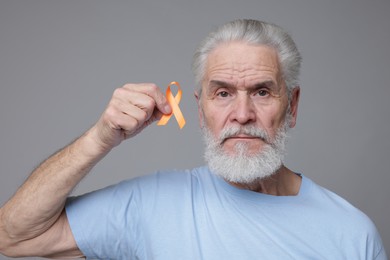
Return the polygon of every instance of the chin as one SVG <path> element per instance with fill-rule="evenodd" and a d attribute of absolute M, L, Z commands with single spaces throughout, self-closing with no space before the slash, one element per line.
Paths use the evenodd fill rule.
<path fill-rule="evenodd" d="M 241 141 L 239 142 L 235 142 L 234 144 L 230 144 L 227 146 L 222 148 L 222 149 L 227 155 L 234 156 L 257 156 L 262 153 L 263 153 L 264 149 L 264 145 L 254 144 L 252 142 L 248 141 Z"/>
<path fill-rule="evenodd" d="M 271 146 L 267 145 L 260 151 L 248 153 L 248 148 L 246 144 L 237 144 L 235 148 L 236 148 L 234 153 L 229 153 L 213 150 L 206 150 L 205 157 L 211 171 L 229 182 L 247 184 L 256 180 L 268 178 L 277 172 L 283 164 L 282 161 L 283 157 L 281 153 L 280 153 Z"/>
<path fill-rule="evenodd" d="M 203 126 L 202 130 L 205 146 L 205 152 L 204 157 L 211 171 L 229 182 L 247 184 L 256 180 L 268 178 L 277 172 L 283 164 L 283 159 L 285 152 L 285 145 L 287 137 L 287 132 L 284 127 L 279 130 L 275 137 L 271 140 L 266 136 L 266 132 L 256 128 L 247 128 L 246 133 L 240 133 L 240 129 L 228 129 L 216 139 L 207 128 Z M 247 135 L 243 137 L 231 137 L 240 134 Z M 257 136 L 257 138 L 249 138 L 246 136 Z"/>

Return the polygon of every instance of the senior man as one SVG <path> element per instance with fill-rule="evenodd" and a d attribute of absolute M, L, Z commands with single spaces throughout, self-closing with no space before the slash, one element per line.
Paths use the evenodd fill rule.
<path fill-rule="evenodd" d="M 385 251 L 376 228 L 366 215 L 335 194 L 317 185 L 304 175 L 292 171 L 283 165 L 287 129 L 295 127 L 300 93 L 298 82 L 301 57 L 291 37 L 278 26 L 254 20 L 236 20 L 222 26 L 208 36 L 195 53 L 193 67 L 199 88 L 195 94 L 199 110 L 199 118 L 206 146 L 205 155 L 207 166 L 184 171 L 161 172 L 127 181 L 77 197 L 67 198 L 71 191 L 99 160 L 122 141 L 139 133 L 151 122 L 172 111 L 164 96 L 154 84 L 128 84 L 116 90 L 108 106 L 96 125 L 74 142 L 42 163 L 8 203 L 1 208 L 0 236 L 2 253 L 14 256 L 36 255 L 50 257 L 82 257 L 104 259 L 386 259 Z"/>

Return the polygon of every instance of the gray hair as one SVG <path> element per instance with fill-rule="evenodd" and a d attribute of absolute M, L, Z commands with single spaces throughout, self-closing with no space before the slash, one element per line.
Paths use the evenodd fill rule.
<path fill-rule="evenodd" d="M 273 48 L 277 51 L 282 73 L 282 75 L 287 87 L 288 93 L 291 93 L 291 90 L 298 85 L 301 61 L 302 59 L 296 45 L 289 34 L 279 26 L 261 21 L 244 19 L 242 20 L 236 20 L 225 24 L 210 33 L 200 45 L 194 54 L 192 67 L 199 93 L 201 92 L 201 84 L 204 77 L 206 61 L 209 54 L 212 51 L 218 46 L 223 43 L 235 41 L 240 41 L 251 44 L 260 45 L 265 45 Z"/>

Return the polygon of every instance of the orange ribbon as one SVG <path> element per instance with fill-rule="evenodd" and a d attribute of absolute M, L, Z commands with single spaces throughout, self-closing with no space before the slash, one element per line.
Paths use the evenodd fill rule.
<path fill-rule="evenodd" d="M 163 115 L 157 124 L 159 126 L 167 124 L 167 123 L 172 116 L 172 114 L 174 115 L 177 121 L 180 128 L 181 129 L 183 128 L 186 122 L 180 109 L 178 105 L 180 102 L 182 96 L 182 92 L 180 86 L 181 85 L 177 82 L 174 81 L 169 84 L 167 89 L 166 92 L 166 98 L 172 109 L 172 113 L 168 115 Z M 170 88 L 172 85 L 176 85 L 178 87 L 178 91 L 176 95 L 177 96 L 173 96 Z"/>

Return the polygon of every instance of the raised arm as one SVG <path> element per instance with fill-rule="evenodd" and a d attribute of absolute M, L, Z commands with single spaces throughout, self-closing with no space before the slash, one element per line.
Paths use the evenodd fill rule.
<path fill-rule="evenodd" d="M 115 91 L 106 109 L 97 123 L 88 131 L 72 143 L 55 154 L 42 163 L 31 175 L 15 194 L 0 210 L 0 252 L 6 255 L 16 256 L 78 257 L 83 255 L 78 249 L 70 230 L 64 211 L 65 200 L 72 190 L 89 171 L 100 160 L 113 148 L 118 145 L 124 140 L 136 135 L 152 122 L 161 117 L 162 113 L 169 114 L 171 110 L 164 96 L 155 84 L 128 84 Z"/>

